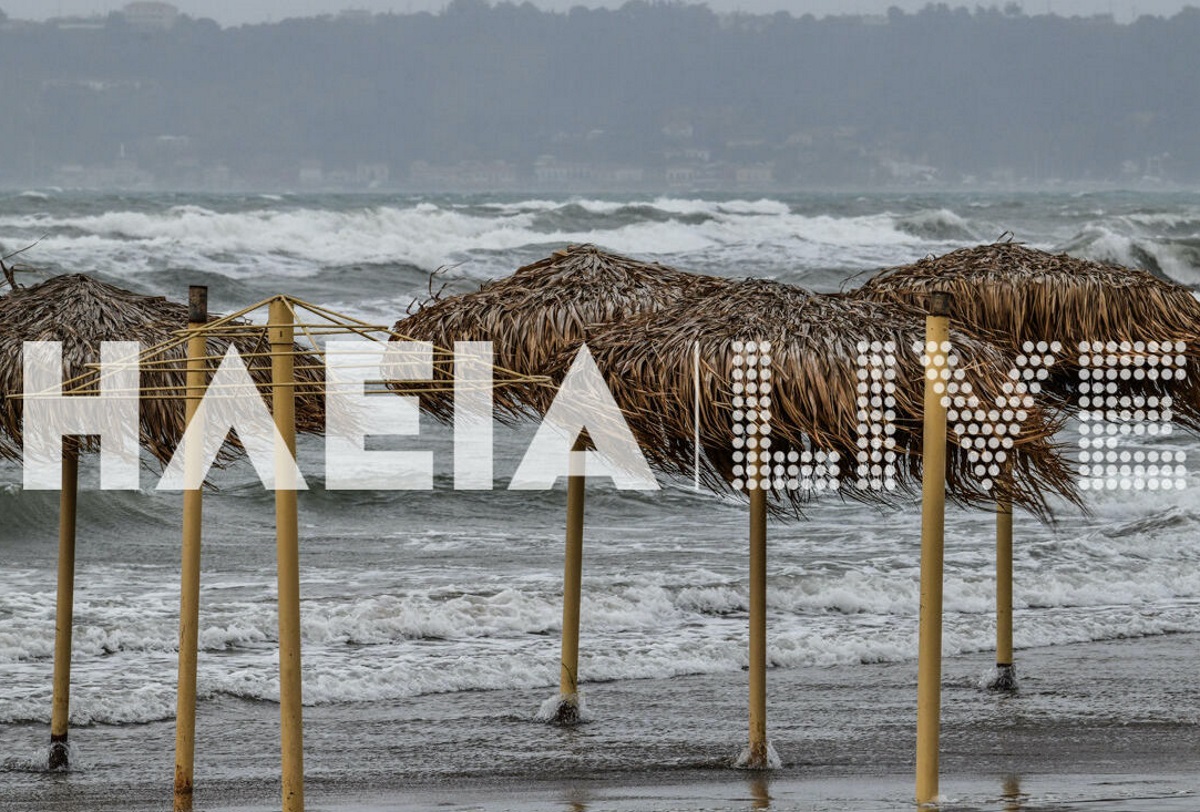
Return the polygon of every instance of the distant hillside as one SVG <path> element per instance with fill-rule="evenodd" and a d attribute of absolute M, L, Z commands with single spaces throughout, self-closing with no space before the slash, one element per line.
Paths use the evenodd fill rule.
<path fill-rule="evenodd" d="M 633 1 L 616 10 L 538 11 L 533 5 L 456 0 L 442 14 L 382 15 L 351 14 L 228 29 L 181 15 L 169 28 L 134 26 L 122 16 L 35 24 L 0 18 L 0 184 L 56 183 L 73 185 L 439 187 L 766 187 L 847 184 L 1200 181 L 1200 9 L 1119 26 L 1110 19 L 1026 16 L 1015 7 L 969 11 L 939 5 L 878 18 L 717 15 L 703 6 Z"/>

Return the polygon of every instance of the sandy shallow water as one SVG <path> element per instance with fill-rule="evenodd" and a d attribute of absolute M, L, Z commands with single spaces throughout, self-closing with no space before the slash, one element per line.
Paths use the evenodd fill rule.
<path fill-rule="evenodd" d="M 417 697 L 406 701 L 306 707 L 307 808 L 318 810 L 667 810 L 881 810 L 911 807 L 916 673 L 913 663 L 772 669 L 769 675 L 769 730 L 784 767 L 767 775 L 741 772 L 727 766 L 742 744 L 745 698 L 743 682 L 730 675 L 610 682 L 585 686 L 594 721 L 576 729 L 549 728 L 533 720 L 541 691 L 478 691 Z M 1200 737 L 1194 683 L 1198 636 L 1183 634 L 1019 651 L 1021 690 L 1016 696 L 997 696 L 978 688 L 988 664 L 984 655 L 951 658 L 944 667 L 941 780 L 944 808 L 970 810 L 1193 810 L 1200 807 Z M 73 732 L 77 765 L 69 774 L 46 774 L 38 763 L 46 732 L 41 725 L 6 726 L 0 746 L 9 755 L 0 789 L 0 810 L 149 810 L 170 808 L 174 724 L 158 722 L 143 725 L 91 726 Z M 277 706 L 223 697 L 200 706 L 196 776 L 196 810 L 266 810 L 278 808 Z"/>

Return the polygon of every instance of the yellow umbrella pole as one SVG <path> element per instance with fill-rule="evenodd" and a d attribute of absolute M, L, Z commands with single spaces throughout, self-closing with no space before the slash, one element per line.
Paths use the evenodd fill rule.
<path fill-rule="evenodd" d="M 183 500 L 180 628 L 176 724 L 174 812 L 185 812 L 192 809 L 195 731 L 202 518 L 202 490 L 198 488 L 184 490 Z M 193 331 L 188 338 L 186 370 L 187 397 L 185 406 L 186 426 L 192 426 L 204 390 L 207 349 L 205 336 L 199 330 L 207 321 L 207 287 L 193 285 L 189 290 L 189 330 Z M 199 475 L 202 462 L 200 447 L 185 447 L 185 465 L 189 478 Z"/>
<path fill-rule="evenodd" d="M 750 536 L 749 679 L 749 749 L 742 765 L 750 769 L 765 769 L 770 766 L 766 728 L 766 610 L 767 569 L 766 564 L 766 491 L 761 486 L 749 492 L 750 506 Z"/>
<path fill-rule="evenodd" d="M 997 497 L 996 550 L 996 631 L 997 635 L 996 672 L 988 687 L 997 691 L 1014 691 L 1017 686 L 1013 653 L 1013 602 L 1012 598 L 1013 582 L 1013 518 L 1011 498 L 1006 493 Z"/>
<path fill-rule="evenodd" d="M 294 318 L 287 301 L 279 297 L 271 302 L 269 310 L 269 334 L 272 357 L 272 400 L 275 423 L 282 440 L 282 446 L 276 448 L 276 513 L 282 773 L 283 812 L 301 812 L 304 808 L 302 706 L 297 494 L 290 477 L 295 455 L 295 409 L 293 344 L 294 340 Z"/>
<path fill-rule="evenodd" d="M 73 618 L 73 600 L 75 565 L 78 471 L 79 453 L 75 438 L 64 438 L 64 447 L 61 477 L 59 536 L 57 571 L 57 591 L 50 754 L 48 766 L 52 769 L 65 769 L 69 767 L 68 727 Z"/>
<path fill-rule="evenodd" d="M 581 716 L 578 692 L 578 674 L 583 538 L 586 478 L 580 454 L 587 448 L 582 434 L 572 449 L 567 488 L 567 506 L 564 574 L 562 635 L 559 703 L 553 719 L 554 723 L 561 725 L 578 724 Z"/>
<path fill-rule="evenodd" d="M 926 354 L 930 357 L 926 370 L 924 404 L 922 529 L 918 683 L 916 776 L 916 800 L 918 804 L 934 804 L 938 796 L 943 585 L 943 576 L 947 409 L 943 404 L 949 372 L 945 350 L 948 346 L 950 296 L 945 293 L 933 293 L 926 323 Z"/>

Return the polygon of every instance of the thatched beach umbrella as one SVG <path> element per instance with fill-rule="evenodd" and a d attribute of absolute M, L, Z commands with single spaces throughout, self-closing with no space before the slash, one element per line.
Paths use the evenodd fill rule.
<path fill-rule="evenodd" d="M 948 292 L 954 297 L 956 317 L 962 328 L 1008 348 L 1014 356 L 1038 366 L 1042 396 L 1071 412 L 1083 411 L 1090 421 L 1117 421 L 1138 413 L 1171 414 L 1190 429 L 1200 429 L 1200 303 L 1189 289 L 1139 270 L 1036 250 L 1012 241 L 962 249 L 879 272 L 850 294 L 860 299 L 922 306 L 933 292 Z M 1016 689 L 1012 647 L 1012 505 L 1002 498 L 997 503 L 997 670 L 991 684 L 998 690 Z"/>
<path fill-rule="evenodd" d="M 592 335 L 587 343 L 644 453 L 659 467 L 703 480 L 718 490 L 749 491 L 751 556 L 750 744 L 740 763 L 753 769 L 770 766 L 765 720 L 765 520 L 769 502 L 796 509 L 823 490 L 871 502 L 890 502 L 915 489 L 921 475 L 926 371 L 920 351 L 925 343 L 922 315 L 913 309 L 816 294 L 772 281 L 752 280 L 685 297 L 672 307 L 618 322 Z M 1009 482 L 997 482 L 995 464 L 982 465 L 952 432 L 948 479 L 952 498 L 972 504 L 993 498 L 994 488 L 1005 487 L 1008 497 L 1044 515 L 1049 491 L 1072 494 L 1070 478 L 1048 442 L 1055 426 L 1049 415 L 1032 406 L 1018 423 L 988 437 L 997 440 L 994 462 L 1012 464 L 1017 475 Z M 961 392 L 987 405 L 1009 399 L 1006 357 L 991 345 L 952 330 L 957 366 L 941 377 Z M 570 364 L 570 352 L 558 356 L 554 377 Z"/>
<path fill-rule="evenodd" d="M 1015 242 L 1003 242 L 960 249 L 946 254 L 877 272 L 850 296 L 922 307 L 934 291 L 951 293 L 955 303 L 955 317 L 963 328 L 1009 348 L 1014 355 L 1030 353 L 1030 346 L 1058 342 L 1062 348 L 1042 388 L 1069 408 L 1078 408 L 1080 358 L 1096 351 L 1147 357 L 1149 344 L 1185 342 L 1186 378 L 1131 377 L 1121 379 L 1120 389 L 1136 395 L 1173 395 L 1175 416 L 1185 425 L 1200 430 L 1200 302 L 1189 288 L 1154 276 L 1147 271 L 1037 250 Z"/>
<path fill-rule="evenodd" d="M 885 306 L 840 295 L 815 294 L 794 286 L 766 280 L 748 280 L 683 298 L 676 307 L 614 323 L 591 337 L 587 343 L 651 463 L 685 477 L 696 473 L 695 437 L 700 441 L 699 474 L 710 487 L 728 492 L 738 478 L 745 480 L 747 446 L 734 442 L 735 413 L 761 409 L 764 396 L 739 371 L 757 351 L 748 345 L 767 342 L 770 374 L 767 400 L 772 460 L 819 449 L 847 464 L 838 466 L 836 489 L 845 497 L 872 502 L 893 502 L 898 492 L 915 489 L 920 477 L 923 358 L 913 347 L 922 344 L 922 313 L 910 307 Z M 1052 415 L 1035 407 L 1029 413 L 1008 457 L 1018 473 L 1008 487 L 1014 499 L 1045 517 L 1048 493 L 1073 493 L 1069 474 L 1047 441 L 1056 427 Z M 891 399 L 886 420 L 895 467 L 893 487 L 860 488 L 860 480 L 881 474 L 857 468 L 864 440 L 876 436 L 863 412 L 861 384 L 878 379 L 885 379 Z M 952 329 L 951 339 L 962 376 L 988 410 L 997 399 L 1008 398 L 1008 357 L 989 343 Z M 948 480 L 951 496 L 963 504 L 987 502 L 1001 484 L 981 470 L 955 435 Z M 782 506 L 800 507 L 815 494 L 814 490 L 777 488 Z M 570 354 L 562 354 L 551 368 L 551 377 L 559 376 Z M 699 413 L 697 407 L 694 355 L 700 359 Z M 886 454 L 872 454 L 869 463 L 887 462 Z M 885 366 L 882 376 L 872 375 L 876 366 Z"/>
<path fill-rule="evenodd" d="M 9 456 L 20 458 L 23 408 L 21 398 L 10 397 L 23 391 L 22 343 L 29 341 L 62 341 L 65 380 L 80 379 L 93 374 L 102 341 L 136 341 L 144 348 L 168 345 L 140 370 L 140 388 L 145 395 L 139 399 L 139 442 L 161 463 L 170 459 L 185 427 L 184 408 L 186 346 L 176 335 L 188 324 L 188 306 L 161 297 L 140 295 L 82 274 L 56 276 L 40 284 L 21 288 L 0 299 L 0 354 L 0 426 L 10 438 L 0 449 Z M 270 379 L 270 361 L 265 330 L 247 325 L 243 335 L 230 339 L 210 336 L 207 348 L 209 369 L 214 369 L 231 343 L 239 350 L 253 379 L 266 394 Z M 320 433 L 324 425 L 323 409 L 312 393 L 319 391 L 324 378 L 312 359 L 297 374 L 302 382 L 311 385 L 297 415 L 301 432 Z M 97 450 L 96 442 L 84 441 L 83 450 Z"/>
<path fill-rule="evenodd" d="M 493 341 L 495 366 L 526 375 L 541 375 L 547 361 L 565 349 L 576 349 L 599 325 L 663 308 L 694 291 L 712 289 L 728 283 L 724 279 L 685 272 L 661 264 L 638 261 L 588 244 L 570 246 L 498 280 L 485 283 L 478 291 L 428 302 L 410 316 L 397 322 L 393 331 L 400 335 L 431 342 L 437 347 L 452 349 L 455 341 Z M 528 413 L 524 387 L 506 387 L 496 392 L 496 405 L 504 415 Z M 422 402 L 426 409 L 442 417 L 453 412 L 449 399 L 431 395 Z M 445 365 L 436 370 L 440 376 L 449 377 Z"/>
<path fill-rule="evenodd" d="M 37 285 L 15 289 L 0 300 L 0 454 L 19 460 L 23 451 L 24 382 L 23 343 L 29 341 L 61 341 L 65 379 L 76 383 L 63 390 L 98 391 L 100 344 L 106 341 L 137 341 L 143 349 L 161 347 L 154 360 L 142 365 L 138 391 L 123 394 L 138 399 L 140 445 L 159 461 L 168 462 L 186 427 L 184 399 L 188 386 L 185 369 L 186 344 L 176 335 L 188 325 L 189 307 L 159 297 L 143 296 L 79 274 L 55 277 Z M 79 452 L 99 449 L 94 438 L 69 438 L 63 442 L 63 452 L 52 730 L 51 767 L 67 766 L 67 745 L 75 538 L 75 513 Z M 252 377 L 264 392 L 269 387 L 271 360 L 265 328 L 248 328 L 236 338 L 209 338 L 206 363 L 212 371 L 230 344 L 237 346 Z M 311 432 L 323 428 L 322 401 L 311 394 L 300 398 L 299 424 Z M 311 385 L 310 392 L 318 391 L 324 379 L 316 363 L 305 363 L 297 376 Z M 226 458 L 236 450 L 231 446 L 225 449 Z"/>
<path fill-rule="evenodd" d="M 562 352 L 573 353 L 600 326 L 641 313 L 654 312 L 698 291 L 715 290 L 729 284 L 725 279 L 692 274 L 659 264 L 638 261 L 589 245 L 574 245 L 521 268 L 508 277 L 485 284 L 478 291 L 428 303 L 411 316 L 395 323 L 396 335 L 432 342 L 436 347 L 453 348 L 456 341 L 493 341 L 495 366 L 523 375 L 542 376 L 548 362 Z M 543 715 L 563 725 L 579 721 L 577 665 L 584 495 L 584 476 L 568 477 L 568 504 L 564 591 L 563 648 L 560 679 L 560 697 L 553 711 L 546 709 Z M 532 384 L 497 387 L 494 402 L 501 416 L 513 417 L 530 412 L 529 404 L 545 386 Z M 424 397 L 422 406 L 444 420 L 454 412 L 451 400 L 435 393 Z M 437 363 L 434 375 L 445 380 L 450 376 L 449 363 Z"/>

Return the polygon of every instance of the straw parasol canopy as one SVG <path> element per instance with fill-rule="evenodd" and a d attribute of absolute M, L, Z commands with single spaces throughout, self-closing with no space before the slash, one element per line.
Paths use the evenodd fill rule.
<path fill-rule="evenodd" d="M 924 344 L 924 315 L 914 309 L 815 293 L 771 280 L 747 280 L 683 297 L 672 307 L 616 323 L 590 336 L 587 344 L 649 462 L 684 477 L 696 473 L 715 490 L 731 490 L 752 464 L 750 438 L 734 428 L 749 415 L 769 424 L 768 447 L 776 502 L 798 508 L 822 488 L 819 480 L 812 488 L 803 480 L 824 458 L 827 481 L 846 497 L 885 503 L 919 488 L 925 370 L 919 347 Z M 948 482 L 952 497 L 963 503 L 985 503 L 995 499 L 995 487 L 1011 488 L 1011 497 L 1043 517 L 1049 516 L 1046 498 L 1052 491 L 1074 499 L 1072 479 L 1049 439 L 1057 427 L 1051 415 L 1032 405 L 1019 430 L 1007 432 L 1012 441 L 998 463 L 1013 466 L 1012 485 L 990 465 L 980 466 L 963 445 L 979 435 L 949 428 Z M 999 398 L 1009 398 L 1006 354 L 989 344 L 952 329 L 951 338 L 959 362 L 954 380 L 967 383 L 986 411 Z M 882 411 L 864 399 L 875 383 L 890 393 Z M 863 429 L 883 411 L 891 412 L 890 430 Z M 573 352 L 558 355 L 551 377 L 560 377 L 572 361 Z M 759 365 L 757 387 L 746 377 L 754 363 Z M 893 488 L 886 487 L 888 461 L 894 463 Z M 883 488 L 859 487 L 863 480 L 883 482 Z M 866 469 L 859 469 L 860 453 L 866 452 Z"/>
<path fill-rule="evenodd" d="M 0 455 L 20 458 L 23 408 L 19 396 L 23 391 L 22 345 L 26 341 L 62 341 L 65 381 L 92 373 L 100 358 L 100 344 L 105 341 L 139 341 L 143 351 L 164 344 L 162 353 L 142 363 L 139 386 L 148 393 L 140 397 L 140 441 L 161 463 L 169 460 L 185 428 L 185 343 L 177 337 L 188 323 L 188 307 L 161 297 L 140 295 L 80 274 L 57 276 L 39 284 L 15 289 L 0 299 Z M 265 328 L 254 329 L 248 325 L 236 338 L 212 337 L 208 340 L 208 366 L 214 371 L 230 343 L 236 346 L 260 391 L 267 392 L 270 379 L 270 360 Z M 297 359 L 297 424 L 300 431 L 320 432 L 324 423 L 322 400 L 313 393 L 321 390 L 324 382 L 317 361 Z M 94 450 L 95 442 L 83 441 L 83 450 Z"/>
<path fill-rule="evenodd" d="M 1121 392 L 1138 395 L 1173 395 L 1176 416 L 1192 429 L 1200 429 L 1200 302 L 1190 289 L 1140 270 L 1035 250 L 1012 241 L 960 249 L 938 257 L 927 257 L 915 263 L 882 270 L 850 294 L 856 298 L 924 306 L 933 291 L 946 291 L 953 295 L 956 322 L 972 332 L 1011 348 L 1015 353 L 1027 352 L 1030 346 L 1058 341 L 1062 346 L 1046 391 L 1070 406 L 1078 389 L 1081 355 L 1095 353 L 1128 355 L 1136 367 L 1164 344 L 1187 343 L 1183 355 L 1187 378 L 1172 376 L 1167 384 L 1158 376 L 1121 378 Z"/>
<path fill-rule="evenodd" d="M 641 313 L 657 311 L 694 292 L 718 289 L 728 284 L 726 279 L 689 273 L 660 264 L 637 261 L 588 244 L 569 246 L 502 279 L 483 284 L 479 291 L 425 303 L 416 313 L 395 323 L 394 332 L 403 337 L 432 342 L 438 348 L 452 349 L 455 341 L 493 341 L 496 367 L 531 376 L 543 374 L 549 360 L 564 350 L 574 350 L 596 330 L 598 326 Z M 508 386 L 496 390 L 496 406 L 509 416 L 522 414 L 530 387 Z M 447 398 L 433 395 L 424 403 L 428 410 L 443 418 L 453 409 Z M 438 363 L 437 375 L 448 378 L 447 363 Z"/>

